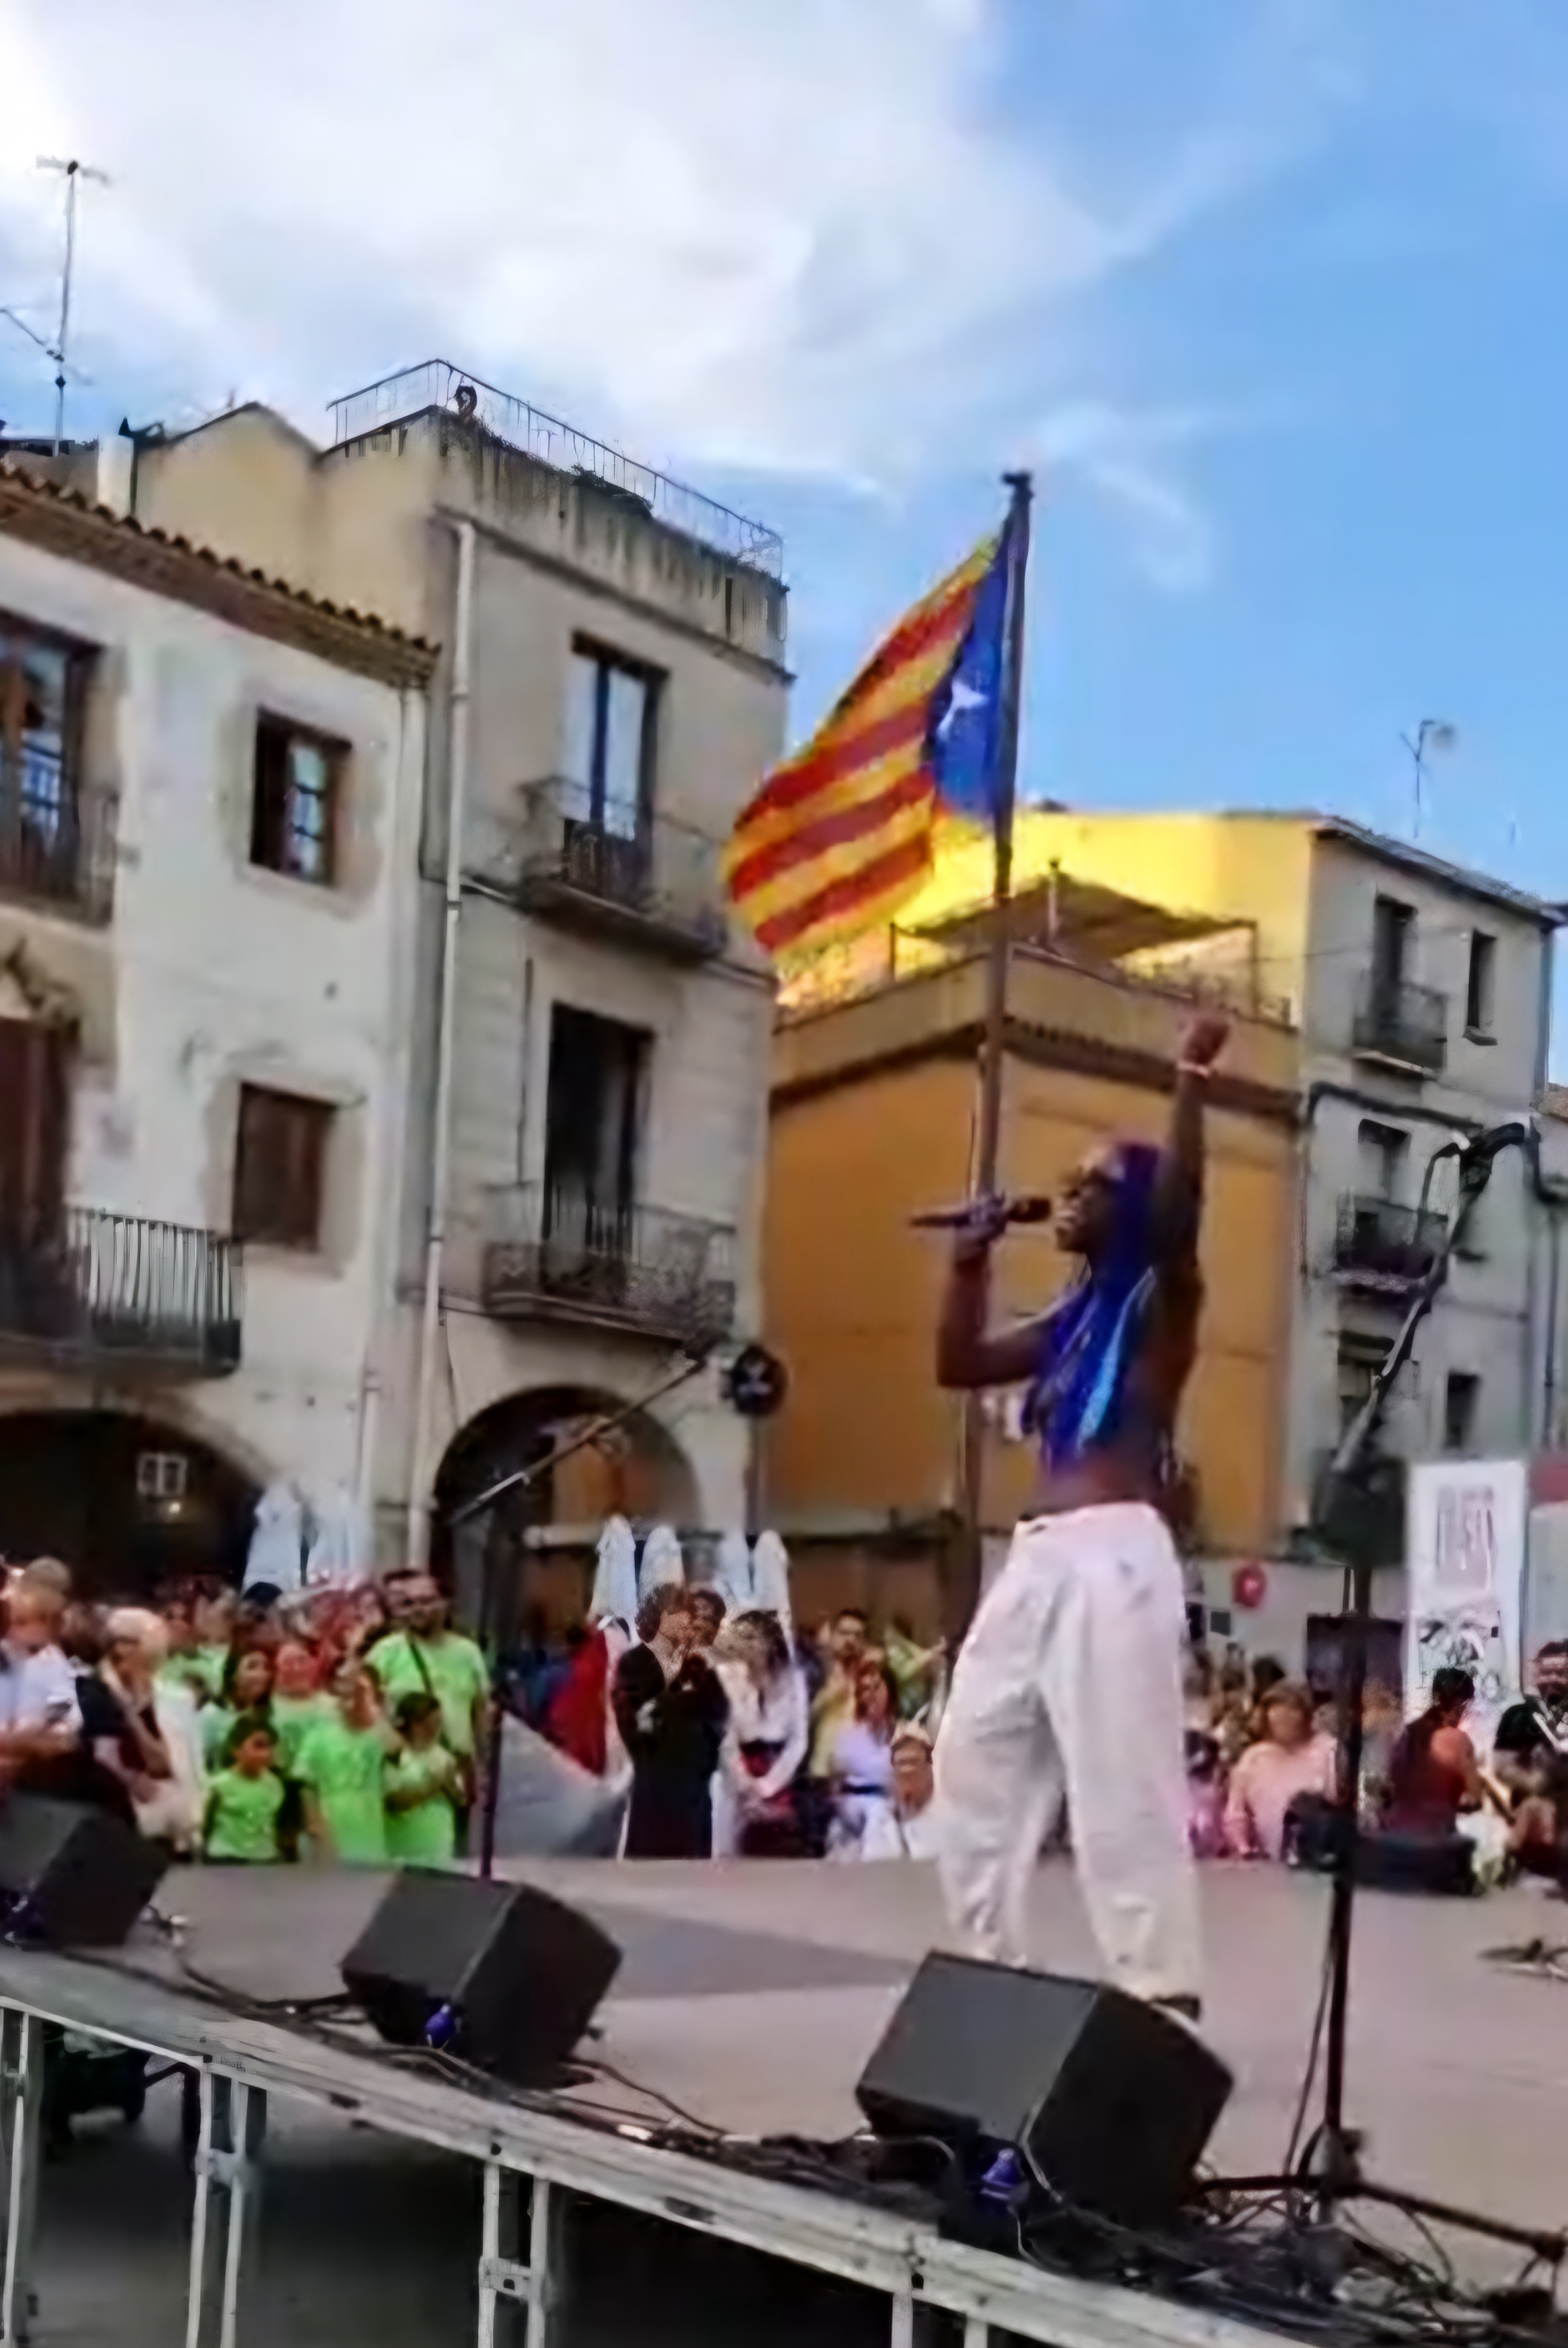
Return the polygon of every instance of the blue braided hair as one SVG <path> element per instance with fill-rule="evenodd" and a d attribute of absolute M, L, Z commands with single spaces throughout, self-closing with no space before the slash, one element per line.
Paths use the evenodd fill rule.
<path fill-rule="evenodd" d="M 1156 1262 L 1154 1204 L 1161 1153 L 1149 1143 L 1122 1143 L 1118 1149 L 1112 1189 L 1111 1227 L 1108 1242 L 1092 1265 L 1088 1263 L 1043 1323 L 1037 1371 L 1026 1401 L 1025 1422 L 1037 1434 L 1047 1466 L 1057 1468 L 1114 1438 L 1122 1421 L 1128 1373 L 1154 1287 Z"/>

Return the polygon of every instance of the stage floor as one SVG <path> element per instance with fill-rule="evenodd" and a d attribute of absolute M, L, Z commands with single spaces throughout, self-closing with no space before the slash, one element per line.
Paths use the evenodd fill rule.
<path fill-rule="evenodd" d="M 859 2124 L 852 2086 L 914 1962 L 943 1933 L 934 1878 L 921 1866 L 840 1867 L 802 1862 L 686 1864 L 513 1861 L 508 1869 L 589 1909 L 627 1948 L 624 1969 L 602 2013 L 602 2054 L 631 2079 L 736 2134 L 840 2136 Z M 1539 1937 L 1568 1942 L 1568 1906 L 1524 1889 L 1467 1902 L 1363 1893 L 1357 1903 L 1348 2116 L 1368 2133 L 1368 2171 L 1382 2179 L 1542 2228 L 1568 2225 L 1568 2174 L 1561 2153 L 1568 2120 L 1568 1983 L 1511 1973 L 1485 1961 L 1487 1950 Z M 1240 2172 L 1277 2167 L 1295 2106 L 1320 1977 L 1328 1891 L 1325 1883 L 1275 1868 L 1214 1866 L 1202 1874 L 1209 1975 L 1205 2033 L 1236 2074 L 1236 2092 L 1211 2149 L 1215 2166 Z M 211 1870 L 170 1879 L 160 1903 L 191 1918 L 192 1960 L 259 1996 L 328 1994 L 338 1986 L 335 1961 L 378 1895 L 372 1879 Z M 1094 1972 L 1094 1955 L 1068 1865 L 1054 1861 L 1038 1870 L 1032 1919 L 1035 1961 L 1045 1969 Z"/>

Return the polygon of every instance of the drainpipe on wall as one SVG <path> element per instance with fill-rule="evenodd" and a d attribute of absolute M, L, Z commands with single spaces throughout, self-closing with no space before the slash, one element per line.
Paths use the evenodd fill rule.
<path fill-rule="evenodd" d="M 473 581 L 476 541 L 472 521 L 456 523 L 458 555 L 451 679 L 449 693 L 449 768 L 439 1018 L 435 1086 L 430 1188 L 409 1490 L 409 1556 L 415 1568 L 424 1567 L 429 1553 L 435 1370 L 440 1334 L 441 1280 L 448 1220 L 451 1150 L 450 1117 L 456 1000 L 456 979 L 469 758 Z"/>
<path fill-rule="evenodd" d="M 395 766 L 388 854 L 393 906 L 387 953 L 387 1032 L 382 1107 L 373 1141 L 373 1161 L 380 1178 L 374 1207 L 370 1307 L 363 1372 L 354 1488 L 361 1520 L 374 1528 L 376 1449 L 384 1383 L 382 1365 L 396 1294 L 397 1269 L 401 1246 L 412 1056 L 414 974 L 417 965 L 413 929 L 418 911 L 418 863 L 428 696 L 407 687 L 400 696 L 398 746 Z M 404 909 L 400 893 L 407 883 L 411 903 Z"/>

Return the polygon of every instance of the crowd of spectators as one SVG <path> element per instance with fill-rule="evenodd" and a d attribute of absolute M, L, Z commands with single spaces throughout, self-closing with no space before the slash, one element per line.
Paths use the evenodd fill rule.
<path fill-rule="evenodd" d="M 479 1645 L 450 1627 L 442 1592 L 425 1576 L 395 1575 L 356 1591 L 283 1598 L 263 1588 L 240 1597 L 227 1588 L 196 1582 L 164 1591 L 154 1607 L 94 1605 L 76 1597 L 67 1568 L 46 1559 L 8 1572 L 0 1655 L 0 1775 L 8 1782 L 104 1807 L 176 1857 L 251 1866 L 321 1859 L 368 1864 L 447 1863 L 462 1849 L 478 1787 L 490 1698 L 490 1673 Z"/>
<path fill-rule="evenodd" d="M 444 1593 L 428 1576 L 395 1573 L 353 1591 L 282 1596 L 196 1582 L 163 1591 L 153 1606 L 92 1604 L 76 1596 L 67 1567 L 41 1559 L 6 1573 L 0 1657 L 0 1781 L 98 1803 L 178 1857 L 230 1864 L 448 1864 L 465 1851 L 488 1746 L 492 1678 L 480 1646 L 451 1626 Z M 766 1608 L 727 1612 L 715 1591 L 671 1581 L 647 1596 L 635 1624 L 604 1621 L 502 1658 L 501 1700 L 583 1770 L 625 1792 L 625 1857 L 820 1856 L 841 1861 L 934 1857 L 941 1835 L 932 1750 L 945 1681 L 944 1652 L 850 1606 L 808 1636 Z M 1552 1642 L 1536 1659 L 1532 1691 L 1502 1717 L 1490 1768 L 1481 1766 L 1466 1725 L 1475 1689 L 1463 1671 L 1439 1672 L 1426 1712 L 1406 1725 L 1397 1693 L 1373 1685 L 1366 1697 L 1360 1807 L 1365 1823 L 1394 1833 L 1449 1837 L 1490 1806 L 1503 1861 L 1568 1881 L 1568 1645 Z M 1193 1651 L 1189 1661 L 1186 1725 L 1190 1836 L 1199 1857 L 1278 1861 L 1296 1856 L 1302 1820 L 1337 1799 L 1333 1708 L 1269 1660 Z"/>
<path fill-rule="evenodd" d="M 528 1711 L 542 1733 L 594 1776 L 629 1781 L 625 1857 L 827 1856 L 839 1860 L 931 1854 L 934 1847 L 931 1752 L 944 1660 L 940 1647 L 923 1648 L 903 1625 L 891 1624 L 875 1643 L 864 1612 L 844 1608 L 813 1638 L 792 1637 L 778 1613 L 759 1609 L 727 1613 L 715 1591 L 672 1583 L 649 1593 L 634 1626 L 603 1622 L 578 1637 L 564 1672 L 534 1678 Z"/>

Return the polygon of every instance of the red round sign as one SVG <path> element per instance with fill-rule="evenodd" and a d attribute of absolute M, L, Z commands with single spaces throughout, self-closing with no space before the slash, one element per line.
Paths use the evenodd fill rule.
<path fill-rule="evenodd" d="M 1233 1602 L 1239 1608 L 1252 1612 L 1261 1605 L 1266 1594 L 1267 1581 L 1264 1566 L 1255 1562 L 1250 1562 L 1234 1569 L 1232 1586 Z"/>

